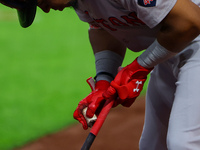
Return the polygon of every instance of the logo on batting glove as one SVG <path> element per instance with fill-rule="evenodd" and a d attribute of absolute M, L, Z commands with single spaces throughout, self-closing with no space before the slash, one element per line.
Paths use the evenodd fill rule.
<path fill-rule="evenodd" d="M 140 83 L 142 85 L 143 84 L 142 81 L 136 81 L 137 87 L 133 89 L 133 92 L 139 92 L 140 89 L 139 88 Z"/>

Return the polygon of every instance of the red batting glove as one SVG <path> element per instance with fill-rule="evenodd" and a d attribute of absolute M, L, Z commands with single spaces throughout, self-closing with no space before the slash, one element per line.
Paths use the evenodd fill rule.
<path fill-rule="evenodd" d="M 118 73 L 115 78 L 111 83 L 111 85 L 107 90 L 107 91 L 103 93 L 104 98 L 107 99 L 115 99 L 115 102 L 113 106 L 114 107 L 120 104 L 121 104 L 126 107 L 130 107 L 135 100 L 140 94 L 140 93 L 142 90 L 145 82 L 147 78 L 147 76 L 153 68 L 149 69 L 147 69 L 138 64 L 137 59 L 135 59 L 132 63 L 125 67 L 120 71 Z"/>
<path fill-rule="evenodd" d="M 89 128 L 88 127 L 85 117 L 83 115 L 83 109 L 86 107 L 88 107 L 86 114 L 86 115 L 88 118 L 92 118 L 94 115 L 95 113 L 98 116 L 103 105 L 105 101 L 105 100 L 102 95 L 107 89 L 110 85 L 111 84 L 107 81 L 103 80 L 97 81 L 99 82 L 94 83 L 94 79 L 93 81 L 92 78 L 87 79 L 87 81 L 90 86 L 92 90 L 92 91 L 89 95 L 79 102 L 78 106 L 75 111 L 73 115 L 74 117 L 74 119 L 78 120 L 83 126 L 83 127 L 85 130 Z M 92 81 L 94 85 L 95 83 L 95 86 L 91 84 Z"/>

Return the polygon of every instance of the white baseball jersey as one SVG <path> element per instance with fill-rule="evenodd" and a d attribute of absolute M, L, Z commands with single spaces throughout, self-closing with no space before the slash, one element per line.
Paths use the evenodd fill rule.
<path fill-rule="evenodd" d="M 169 12 L 172 8 L 176 2 L 176 0 L 118 0 L 78 0 L 78 8 L 76 12 L 81 20 L 85 22 L 91 22 L 95 21 L 97 25 L 106 30 L 110 33 L 115 37 L 121 41 L 130 49 L 134 51 L 138 51 L 146 49 L 155 39 L 155 36 L 160 27 L 159 25 L 158 25 Z"/>
<path fill-rule="evenodd" d="M 116 38 L 122 42 L 130 49 L 137 52 L 146 49 L 155 39 L 156 33 L 160 28 L 159 24 L 165 17 L 173 7 L 177 0 L 78 0 L 78 9 L 75 10 L 81 20 L 85 22 L 91 22 L 95 21 L 96 24 L 110 33 Z M 192 1 L 199 5 L 199 0 L 194 0 Z"/>

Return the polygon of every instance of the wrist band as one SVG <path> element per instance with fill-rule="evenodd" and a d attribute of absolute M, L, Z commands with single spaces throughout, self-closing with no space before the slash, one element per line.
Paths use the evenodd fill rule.
<path fill-rule="evenodd" d="M 172 57 L 173 55 L 174 57 L 177 53 L 172 52 L 168 50 L 161 45 L 159 44 L 157 40 L 156 40 L 146 49 L 147 50 L 143 52 L 137 59 L 138 63 L 145 68 L 152 68 L 156 65 Z"/>
<path fill-rule="evenodd" d="M 96 81 L 97 76 L 100 75 L 107 75 L 113 78 L 114 80 L 114 76 L 110 73 L 106 72 L 99 72 L 99 74 L 98 72 L 94 78 Z"/>
<path fill-rule="evenodd" d="M 121 66 L 123 59 L 123 57 L 116 53 L 112 51 L 108 50 L 105 50 L 95 53 L 95 60 L 96 74 L 97 74 L 95 78 L 96 81 L 103 80 L 107 80 L 105 81 L 111 82 L 114 78 L 118 72 L 118 67 Z"/>

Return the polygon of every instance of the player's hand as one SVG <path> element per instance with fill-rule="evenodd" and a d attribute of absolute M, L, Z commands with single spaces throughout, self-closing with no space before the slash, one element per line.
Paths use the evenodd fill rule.
<path fill-rule="evenodd" d="M 108 100 L 109 99 L 115 99 L 114 107 L 120 104 L 121 104 L 126 107 L 130 107 L 135 100 L 140 94 L 140 93 L 142 90 L 145 82 L 147 78 L 147 76 L 153 68 L 151 69 L 147 69 L 138 64 L 137 60 L 136 58 L 133 62 L 119 71 L 115 78 L 111 83 L 111 85 L 103 94 L 104 98 Z"/>
<path fill-rule="evenodd" d="M 79 102 L 78 106 L 75 111 L 73 115 L 75 119 L 79 121 L 83 126 L 84 129 L 86 130 L 88 127 L 87 122 L 83 114 L 83 109 L 87 107 L 86 117 L 91 118 L 96 114 L 98 116 L 102 108 L 104 103 L 105 103 L 105 100 L 102 95 L 107 89 L 110 85 L 109 81 L 101 80 L 97 82 L 96 83 L 94 87 L 94 81 L 90 77 L 87 81 L 90 86 L 92 90 L 92 91 L 89 95 Z"/>

